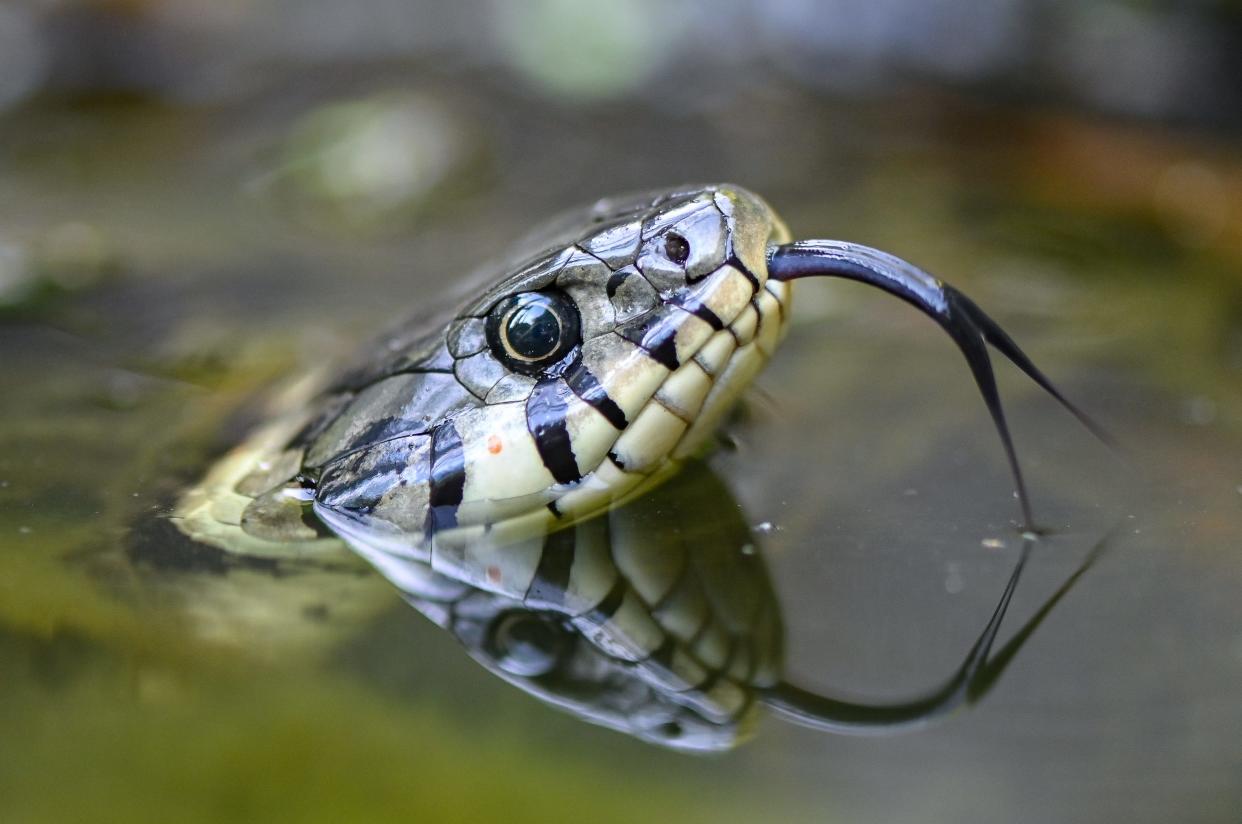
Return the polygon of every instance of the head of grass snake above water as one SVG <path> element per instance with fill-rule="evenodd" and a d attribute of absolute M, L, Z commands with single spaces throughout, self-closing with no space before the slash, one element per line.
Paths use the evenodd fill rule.
<path fill-rule="evenodd" d="M 977 682 L 1022 562 L 979 643 L 950 683 L 909 703 L 874 706 L 834 701 L 781 681 L 779 641 L 753 642 L 744 666 L 729 649 L 704 649 L 705 611 L 670 608 L 678 576 L 651 576 L 653 536 L 613 529 L 592 545 L 585 524 L 624 522 L 622 514 L 693 461 L 748 383 L 775 353 L 789 321 L 794 279 L 838 276 L 874 285 L 916 306 L 939 323 L 961 349 L 991 414 L 1010 464 L 1029 546 L 1034 528 L 1028 497 L 1007 428 L 988 354 L 990 343 L 1096 432 L 1096 426 L 1064 398 L 1000 327 L 960 292 L 896 257 L 867 247 L 838 241 L 792 241 L 783 223 L 761 197 L 724 183 L 610 199 L 556 220 L 483 277 L 484 287 L 446 317 L 396 328 L 335 375 L 301 382 L 273 417 L 215 465 L 178 503 L 172 519 L 186 536 L 232 552 L 269 556 L 312 551 L 328 537 L 342 538 L 433 618 L 468 592 L 485 621 L 456 623 L 460 640 L 530 692 L 541 675 L 494 655 L 501 617 L 534 616 L 518 646 L 531 660 L 565 662 L 540 650 L 557 645 L 557 626 L 601 655 L 611 678 L 655 692 L 662 709 L 639 724 L 620 710 L 594 720 L 686 749 L 720 749 L 720 729 L 732 730 L 757 700 L 809 726 L 846 731 L 888 730 L 928 719 L 964 702 Z M 749 541 L 744 531 L 711 539 L 731 553 Z M 760 582 L 756 602 L 772 600 Z"/>

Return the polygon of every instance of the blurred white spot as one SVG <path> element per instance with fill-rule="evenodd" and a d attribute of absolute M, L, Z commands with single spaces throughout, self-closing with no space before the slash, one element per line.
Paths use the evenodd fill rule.
<path fill-rule="evenodd" d="M 582 0 L 531 0 L 525 3 L 495 2 L 493 6 L 497 37 L 511 64 L 544 91 L 564 97 L 581 99 L 612 97 L 631 92 L 657 73 L 678 51 L 676 46 L 687 26 L 686 16 L 677 13 L 676 5 L 647 0 L 609 0 L 605 2 L 586 2 Z"/>
<path fill-rule="evenodd" d="M 67 222 L 54 227 L 41 239 L 38 257 L 40 267 L 55 284 L 67 290 L 84 287 L 96 281 L 117 263 L 117 253 L 108 238 L 98 227 L 82 222 Z"/>
<path fill-rule="evenodd" d="M 1182 410 L 1182 420 L 1190 425 L 1205 426 L 1214 422 L 1217 416 L 1217 406 L 1213 400 L 1205 396 L 1194 396 L 1184 402 Z"/>
<path fill-rule="evenodd" d="M 24 535 L 27 534 L 31 534 L 33 531 L 31 527 L 27 526 L 21 526 L 17 529 L 19 533 Z"/>
<path fill-rule="evenodd" d="M 420 95 L 379 95 L 369 99 L 329 105 L 311 112 L 295 125 L 286 148 L 285 162 L 275 173 L 280 184 L 291 186 L 300 206 L 327 209 L 350 224 L 367 224 L 416 205 L 447 178 L 462 159 L 469 143 L 452 114 L 434 100 Z"/>
<path fill-rule="evenodd" d="M 947 571 L 944 586 L 946 593 L 954 595 L 960 593 L 965 587 L 964 577 L 961 570 L 960 564 L 956 562 L 950 562 L 947 566 Z"/>
<path fill-rule="evenodd" d="M 117 409 L 129 409 L 137 405 L 143 397 L 144 390 L 148 389 L 151 385 L 151 381 L 145 376 L 122 370 L 111 370 L 107 376 L 105 398 L 108 404 Z"/>
<path fill-rule="evenodd" d="M 116 266 L 117 256 L 105 237 L 97 228 L 78 222 L 70 222 L 53 227 L 40 237 L 21 241 L 0 241 L 0 304 L 16 304 L 47 287 L 69 291 L 90 285 Z"/>
<path fill-rule="evenodd" d="M 1003 540 L 996 538 L 986 538 L 981 541 L 981 545 L 986 548 L 993 549 L 1002 549 L 1007 546 Z"/>
<path fill-rule="evenodd" d="M 282 497 L 302 503 L 308 503 L 314 500 L 315 493 L 313 489 L 307 488 L 295 484 L 283 487 L 280 493 Z"/>
<path fill-rule="evenodd" d="M 773 532 L 776 528 L 772 522 L 768 521 L 764 521 L 757 524 L 753 527 L 753 532 L 760 534 L 767 534 Z"/>
<path fill-rule="evenodd" d="M 24 249 L 16 243 L 0 241 L 0 305 L 18 303 L 29 294 L 33 287 L 31 272 Z"/>

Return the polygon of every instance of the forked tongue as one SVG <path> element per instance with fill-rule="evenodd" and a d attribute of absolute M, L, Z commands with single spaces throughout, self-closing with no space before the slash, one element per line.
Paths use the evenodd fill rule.
<path fill-rule="evenodd" d="M 1024 532 L 1036 532 L 1031 505 L 1001 402 L 987 345 L 992 345 L 1060 403 L 1100 440 L 1113 447 L 1114 441 L 1103 429 L 1061 393 L 1003 329 L 964 294 L 904 260 L 867 246 L 842 241 L 810 240 L 769 247 L 768 272 L 770 278 L 783 281 L 812 277 L 835 277 L 858 281 L 877 287 L 906 301 L 936 321 L 952 338 L 964 355 L 1001 439 L 1012 474 L 1021 509 Z"/>
<path fill-rule="evenodd" d="M 1021 555 L 989 622 L 954 675 L 940 687 L 913 700 L 890 704 L 868 704 L 833 698 L 809 691 L 783 681 L 764 692 L 763 702 L 790 720 L 816 729 L 865 734 L 883 733 L 928 723 L 978 699 L 990 689 L 1025 639 L 1102 551 L 1105 542 L 1100 543 L 1077 570 L 995 658 L 991 658 L 991 648 L 1029 554 L 1036 533 L 1028 495 L 1000 399 L 987 344 L 991 344 L 1059 402 L 1098 438 L 1113 447 L 1115 442 L 1093 420 L 1067 399 L 1004 331 L 968 297 L 915 266 L 892 255 L 860 244 L 812 239 L 769 248 L 768 276 L 783 282 L 808 277 L 838 277 L 866 283 L 901 298 L 935 320 L 955 342 L 966 359 L 1000 436 L 1014 481 L 1022 512 L 1024 537 Z"/>

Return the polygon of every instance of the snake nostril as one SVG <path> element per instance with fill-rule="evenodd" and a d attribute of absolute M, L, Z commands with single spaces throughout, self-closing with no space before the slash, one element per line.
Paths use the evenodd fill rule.
<path fill-rule="evenodd" d="M 670 720 L 659 725 L 656 730 L 663 738 L 670 740 L 679 738 L 683 732 L 683 727 L 679 722 Z"/>
<path fill-rule="evenodd" d="M 670 260 L 679 265 L 684 265 L 688 259 L 690 254 L 690 249 L 689 242 L 682 235 L 671 232 L 665 237 L 665 253 Z"/>

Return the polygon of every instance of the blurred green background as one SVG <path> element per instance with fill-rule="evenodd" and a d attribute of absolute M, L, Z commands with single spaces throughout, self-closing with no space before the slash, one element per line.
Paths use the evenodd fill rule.
<path fill-rule="evenodd" d="M 314 0 L 21 0 L 0 5 L 0 738 L 0 821 L 680 820 L 689 821 L 1236 821 L 1242 798 L 1242 217 L 1242 8 L 1231 2 L 877 0 L 658 2 Z M 454 291 L 463 275 L 548 215 L 607 194 L 692 181 L 729 180 L 764 194 L 800 237 L 839 237 L 880 247 L 920 263 L 971 293 L 1126 447 L 1112 456 L 1012 372 L 1001 375 L 1039 515 L 1058 533 L 1038 551 L 1013 608 L 1023 620 L 1106 532 L 1116 535 L 1104 559 L 1057 608 L 983 706 L 932 730 L 900 739 L 838 739 L 769 722 L 738 752 L 704 761 L 663 752 L 557 714 L 485 673 L 374 576 L 205 569 L 150 562 L 160 513 L 238 434 L 246 399 L 278 377 L 324 363 L 390 323 Z M 921 316 L 856 286 L 799 285 L 795 331 L 748 401 L 746 421 L 716 465 L 758 525 L 784 602 L 791 670 L 804 682 L 872 696 L 906 696 L 948 674 L 984 620 L 1012 562 L 1014 509 L 999 449 L 957 354 Z"/>

